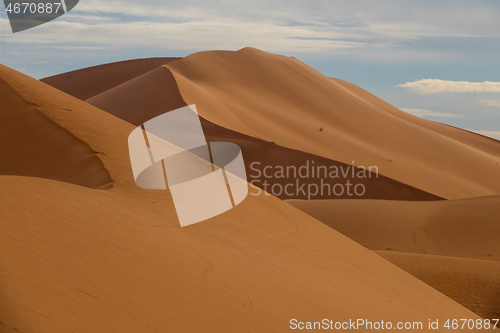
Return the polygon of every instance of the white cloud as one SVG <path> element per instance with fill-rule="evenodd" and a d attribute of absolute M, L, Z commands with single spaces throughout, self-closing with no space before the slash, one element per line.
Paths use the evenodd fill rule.
<path fill-rule="evenodd" d="M 475 132 L 482 135 L 490 137 L 495 139 L 500 140 L 500 131 L 473 131 Z"/>
<path fill-rule="evenodd" d="M 436 79 L 424 79 L 397 85 L 394 87 L 401 87 L 409 89 L 410 91 L 422 94 L 443 93 L 447 92 L 466 93 L 500 92 L 500 82 L 492 82 L 488 81 L 480 82 L 458 81 L 451 81 Z"/>
<path fill-rule="evenodd" d="M 74 11 L 98 13 L 117 13 L 136 16 L 173 18 L 186 20 L 200 20 L 208 22 L 225 18 L 231 18 L 241 22 L 253 22 L 298 25 L 320 28 L 334 28 L 338 33 L 348 32 L 361 38 L 372 37 L 398 39 L 412 39 L 424 36 L 435 37 L 443 36 L 472 37 L 500 36 L 500 27 L 498 23 L 499 8 L 496 3 L 482 0 L 467 2 L 452 0 L 435 1 L 423 0 L 409 4 L 407 1 L 393 0 L 375 1 L 369 0 L 337 0 L 334 4 L 329 0 L 269 0 L 239 1 L 215 0 L 211 1 L 201 0 L 143 0 L 139 2 L 132 0 L 88 0 L 80 2 Z"/>
<path fill-rule="evenodd" d="M 444 113 L 429 110 L 423 109 L 404 108 L 400 108 L 400 110 L 404 111 L 413 115 L 420 117 L 427 117 L 425 116 L 432 117 L 444 117 L 448 118 L 449 117 L 458 118 L 462 118 L 462 116 L 454 114 Z"/>
<path fill-rule="evenodd" d="M 331 54 L 346 54 L 373 59 L 378 52 L 401 60 L 401 44 L 410 41 L 417 41 L 427 37 L 500 37 L 499 12 L 497 6 L 480 0 L 470 4 L 447 0 L 438 3 L 433 1 L 420 1 L 410 5 L 405 1 L 390 0 L 374 2 L 370 0 L 349 1 L 337 0 L 333 6 L 330 0 L 257 0 L 249 2 L 220 0 L 209 1 L 201 0 L 176 1 L 172 0 L 86 0 L 79 3 L 73 11 L 55 21 L 31 31 L 14 36 L 6 34 L 4 39 L 6 43 L 47 44 L 79 42 L 119 47 L 143 47 L 185 50 L 220 49 L 236 50 L 244 46 L 253 46 L 272 52 L 303 52 Z M 413 50 L 406 55 L 414 58 L 417 51 Z M 449 58 L 451 54 L 437 56 Z M 428 56 L 436 58 L 435 52 Z"/>
<path fill-rule="evenodd" d="M 170 55 L 183 56 L 197 51 L 218 49 L 237 50 L 247 45 L 270 52 L 292 55 L 306 62 L 308 58 L 344 59 L 374 63 L 404 63 L 409 60 L 413 63 L 451 63 L 455 61 L 499 61 L 494 55 L 499 48 L 496 38 L 500 38 L 500 6 L 488 0 L 477 0 L 473 2 L 450 0 L 435 1 L 365 0 L 256 0 L 252 1 L 202 0 L 105 0 L 82 0 L 71 12 L 47 24 L 12 35 L 5 12 L 0 13 L 0 25 L 5 31 L 2 37 L 4 64 L 18 68 L 21 64 L 31 64 L 34 58 L 52 61 L 59 58 L 63 62 L 69 58 L 89 64 L 90 57 L 95 64 L 104 61 L 150 55 Z M 472 39 L 478 41 L 473 48 L 469 44 Z M 37 70 L 48 74 L 44 67 Z"/>
<path fill-rule="evenodd" d="M 80 16 L 80 22 L 60 20 L 41 26 L 31 33 L 21 34 L 6 34 L 3 41 L 15 44 L 36 45 L 49 45 L 54 48 L 98 50 L 103 48 L 124 47 L 129 48 L 176 49 L 180 50 L 189 49 L 220 49 L 235 50 L 249 46 L 273 52 L 324 52 L 328 50 L 364 49 L 368 44 L 364 42 L 337 40 L 327 38 L 318 40 L 313 36 L 329 36 L 321 32 L 312 33 L 309 26 L 284 26 L 263 23 L 235 21 L 231 19 L 223 19 L 207 22 L 194 21 L 188 22 L 168 22 L 146 21 L 120 22 L 111 21 L 107 22 L 96 22 L 93 18 L 88 22 L 83 21 L 85 16 Z"/>
<path fill-rule="evenodd" d="M 490 100 L 479 100 L 479 102 L 485 105 L 490 106 L 500 107 L 500 101 Z"/>

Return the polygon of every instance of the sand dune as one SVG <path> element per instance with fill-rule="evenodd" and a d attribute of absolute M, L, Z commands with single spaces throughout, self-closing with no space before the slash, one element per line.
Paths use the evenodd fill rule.
<path fill-rule="evenodd" d="M 432 202 L 404 202 L 373 200 L 334 200 L 300 201 L 292 200 L 287 202 L 300 209 L 371 250 L 387 250 L 412 253 L 441 255 L 466 258 L 500 261 L 500 244 L 497 239 L 500 232 L 500 225 L 497 220 L 500 215 L 500 196 Z"/>
<path fill-rule="evenodd" d="M 24 98 L 16 89 L 27 89 L 22 85 L 28 80 L 24 78 L 19 78 L 16 72 L 0 64 L 0 121 L 2 128 L 0 132 L 0 150 L 1 154 L 0 175 L 20 175 L 45 178 L 66 182 L 98 189 L 108 188 L 112 186 L 112 180 L 96 152 L 84 142 L 80 140 L 72 133 L 50 120 L 54 112 L 72 112 L 52 103 L 46 103 L 29 98 Z"/>
<path fill-rule="evenodd" d="M 237 142 L 242 148 L 248 170 L 250 161 L 258 161 L 265 165 L 301 165 L 307 160 L 324 165 L 343 165 L 330 157 L 339 156 L 336 151 L 322 151 L 322 156 L 310 154 L 319 145 L 316 131 L 304 134 L 315 143 L 302 151 L 268 143 L 261 134 L 266 130 L 274 134 L 284 132 L 287 144 L 298 144 L 280 127 L 287 115 L 282 101 L 272 100 L 260 85 L 277 96 L 307 97 L 310 90 L 289 94 L 290 90 L 296 89 L 307 76 L 307 83 L 322 81 L 310 69 L 298 71 L 303 65 L 291 64 L 288 58 L 269 55 L 258 51 L 246 49 L 235 54 L 231 52 L 209 52 L 189 57 L 194 59 L 188 64 L 181 65 L 185 60 L 155 69 L 93 97 L 86 101 L 120 118 L 136 125 L 165 112 L 187 105 L 185 100 L 197 103 L 199 111 L 210 120 L 200 117 L 208 140 Z M 495 219 L 498 214 L 498 196 L 469 201 L 455 200 L 445 203 L 419 203 L 379 201 L 291 201 L 292 204 L 369 248 L 388 250 L 375 252 L 484 318 L 498 318 L 498 262 L 498 247 L 495 241 L 498 229 Z M 425 137 L 425 145 L 415 148 L 416 141 L 402 141 L 415 156 L 410 156 L 416 164 L 407 180 L 411 178 L 421 186 L 423 178 L 436 171 L 434 163 L 443 161 L 432 157 L 434 146 L 458 148 L 454 156 L 485 156 L 496 165 L 500 152 L 497 141 L 456 128 L 424 120 L 401 111 L 353 84 L 337 79 L 331 79 L 337 85 L 328 89 L 335 101 L 331 101 L 335 114 L 323 114 L 320 120 L 330 123 L 333 116 L 352 126 L 352 119 L 346 119 L 343 108 L 359 117 L 365 112 L 375 113 L 379 125 L 377 136 L 383 135 L 394 126 L 409 129 L 411 134 Z M 402 200 L 434 200 L 438 198 L 386 177 L 378 182 L 365 185 L 375 191 L 367 194 L 364 198 Z M 470 180 L 472 163 L 468 160 L 455 167 L 441 163 L 439 173 L 459 172 L 452 177 L 461 190 L 478 186 L 476 174 Z M 359 144 L 371 143 L 373 137 L 342 133 L 337 125 L 335 135 L 341 134 L 356 150 L 356 156 L 366 156 L 366 150 L 359 150 Z M 287 84 L 269 84 L 269 79 L 259 71 L 294 83 L 286 92 L 276 89 Z M 253 109 L 243 108 L 254 95 L 266 99 L 269 105 L 253 104 Z M 463 193 L 455 197 L 492 193 L 483 191 Z M 451 187 L 447 184 L 435 184 L 449 195 Z M 219 110 L 205 110 L 204 100 L 208 106 L 218 105 Z M 387 153 L 396 153 L 393 146 L 386 145 Z M 179 68 L 183 72 L 174 76 L 170 70 Z M 288 127 L 297 125 L 286 118 L 284 122 Z M 277 179 L 275 183 L 288 183 L 290 179 Z M 274 56 L 272 70 L 267 61 Z M 321 102 L 316 101 L 309 106 L 316 108 Z M 290 78 L 290 73 L 295 73 L 300 79 Z M 283 69 L 286 65 L 290 68 L 284 76 Z M 312 199 L 326 199 L 328 196 L 317 196 Z M 247 90 L 247 95 L 241 92 L 241 85 Z M 255 110 L 269 113 L 255 115 Z M 399 165 L 401 172 L 407 165 Z M 485 185 L 485 177 L 478 181 Z M 437 255 L 424 255 L 418 253 L 433 253 Z M 397 136 L 382 138 L 387 141 Z M 300 122 L 305 114 L 299 114 Z M 464 258 L 480 258 L 488 260 L 468 259 Z M 291 198 L 277 195 L 283 199 Z"/>
<path fill-rule="evenodd" d="M 42 79 L 41 81 L 82 100 L 87 99 L 120 84 L 132 79 L 149 71 L 157 67 L 180 58 L 148 58 L 144 59 L 139 59 L 110 63 L 86 68 L 60 74 Z"/>
<path fill-rule="evenodd" d="M 386 110 L 395 116 L 421 127 L 440 134 L 454 140 L 478 150 L 494 156 L 500 157 L 500 150 L 498 146 L 499 141 L 492 138 L 458 128 L 441 124 L 436 122 L 428 121 L 408 113 L 404 112 L 381 99 L 353 84 L 343 80 L 333 78 L 333 80 L 347 89 L 356 96 L 366 101 L 369 101 L 373 106 L 383 110 Z"/>
<path fill-rule="evenodd" d="M 17 176 L 1 176 L 0 227 L 0 326 L 3 331 L 46 332 L 252 332 L 289 331 L 289 319 L 312 321 L 327 318 L 340 321 L 359 318 L 389 321 L 421 321 L 425 323 L 430 319 L 467 318 L 477 319 L 476 315 L 385 260 L 314 219 L 276 198 L 263 195 L 249 198 L 228 213 L 190 227 L 180 229 L 169 192 L 139 189 L 134 183 L 128 155 L 127 138 L 134 126 L 92 106 L 6 68 L 2 68 L 2 76 L 9 75 L 9 84 L 22 99 L 29 101 L 40 112 L 95 151 L 114 182 L 113 188 L 103 191 L 47 179 Z"/>
<path fill-rule="evenodd" d="M 311 177 L 307 180 L 301 179 L 300 183 L 309 186 L 317 185 L 318 193 L 311 198 L 309 191 L 288 191 L 288 194 L 281 190 L 288 184 L 294 184 L 299 177 L 292 173 L 286 174 L 281 178 L 273 177 L 269 179 L 265 177 L 262 169 L 268 165 L 274 169 L 280 166 L 293 166 L 298 170 L 302 167 L 309 166 L 309 168 L 323 166 L 328 170 L 332 167 L 347 170 L 353 166 L 304 152 L 287 148 L 234 131 L 215 124 L 201 117 L 202 126 L 208 142 L 225 141 L 236 143 L 241 147 L 249 179 L 257 186 L 273 194 L 282 199 L 302 199 L 357 198 L 348 195 L 347 191 L 341 195 L 337 195 L 327 187 L 321 192 L 322 180 L 318 177 Z M 124 120 L 138 126 L 151 119 L 162 114 L 187 105 L 180 94 L 175 80 L 170 70 L 165 67 L 160 67 L 86 100 L 85 101 Z M 350 171 L 345 179 L 340 180 L 332 179 L 325 179 L 324 183 L 350 182 L 354 184 L 363 184 L 367 190 L 362 198 L 400 200 L 439 200 L 439 197 L 385 177 L 381 175 L 360 179 L 352 176 Z M 275 184 L 282 185 L 277 187 L 272 190 Z M 265 181 L 270 185 L 264 187 Z M 253 162 L 257 164 L 252 168 Z"/>
<path fill-rule="evenodd" d="M 379 255 L 393 263 L 469 309 L 484 318 L 493 319 L 500 318 L 500 263 L 483 260 L 477 260 L 440 256 L 415 254 L 387 251 L 374 251 Z"/>
<path fill-rule="evenodd" d="M 150 62 L 152 71 L 139 77 L 133 63 L 127 63 L 130 69 L 118 67 L 95 67 L 91 73 L 107 86 L 87 101 L 132 123 L 137 123 L 150 116 L 189 104 L 196 104 L 209 129 L 232 136 L 236 140 L 245 135 L 240 141 L 258 143 L 248 137 L 259 139 L 259 149 L 263 149 L 265 143 L 275 142 L 279 146 L 308 153 L 342 165 L 377 166 L 381 174 L 398 184 L 408 185 L 411 192 L 419 188 L 418 195 L 401 192 L 400 200 L 444 198 L 451 199 L 500 194 L 500 177 L 489 177 L 500 170 L 500 150 L 498 141 L 448 126 L 424 120 L 405 113 L 354 85 L 341 80 L 328 78 L 295 59 L 266 53 L 247 47 L 237 52 L 214 51 L 197 53 L 165 65 L 171 74 L 154 67 L 160 62 Z M 383 188 L 364 198 L 395 199 L 386 192 L 395 191 Z M 136 79 L 116 81 L 114 76 L 123 77 L 128 70 Z M 76 88 L 72 94 L 77 97 L 81 95 Z M 53 79 L 49 78 L 45 82 L 52 84 Z"/>
<path fill-rule="evenodd" d="M 478 318 L 454 302 L 372 253 L 304 214 L 295 211 L 279 200 L 262 196 L 248 199 L 237 208 L 223 215 L 190 228 L 179 228 L 170 198 L 160 193 L 148 193 L 138 196 L 135 190 L 96 191 L 46 180 L 14 177 L 0 177 L 2 192 L 1 256 L 0 322 L 23 332 L 31 332 L 30 327 L 37 327 L 37 332 L 141 332 L 150 330 L 176 332 L 239 332 L 287 331 L 290 319 L 309 320 L 363 318 L 388 321 L 442 319 L 455 317 Z"/>
<path fill-rule="evenodd" d="M 202 117 L 220 126 L 289 148 L 306 152 L 348 164 L 379 167 L 381 175 L 444 198 L 451 199 L 500 194 L 500 177 L 490 177 L 500 173 L 499 142 L 465 131 L 453 130 L 445 126 L 403 115 L 394 108 L 360 89 L 329 78 L 293 58 L 270 54 L 252 48 L 246 48 L 236 52 L 217 51 L 197 53 L 166 65 L 173 73 L 183 99 L 187 104 L 196 104 Z"/>
<path fill-rule="evenodd" d="M 500 196 L 435 202 L 403 202 L 367 200 L 351 201 L 343 200 L 287 201 L 292 205 L 321 221 L 383 257 L 466 307 L 484 318 L 495 319 L 500 316 L 500 246 L 498 239 L 500 228 L 498 221 L 500 214 Z"/>

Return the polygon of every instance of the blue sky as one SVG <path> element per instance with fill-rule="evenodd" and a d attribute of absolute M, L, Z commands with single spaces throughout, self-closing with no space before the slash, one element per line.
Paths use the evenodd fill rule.
<path fill-rule="evenodd" d="M 37 78 L 101 63 L 142 57 L 165 56 L 184 56 L 194 52 L 215 49 L 236 50 L 246 46 L 251 46 L 270 52 L 294 56 L 328 76 L 340 78 L 354 83 L 398 107 L 425 118 L 476 131 L 500 138 L 500 0 L 450 1 L 386 1 L 339 1 L 267 0 L 241 1 L 219 0 L 210 1 L 196 0 L 175 1 L 165 0 L 82 0 L 74 10 L 52 22 L 26 31 L 12 34 L 3 5 L 0 14 L 1 38 L 1 63 Z"/>

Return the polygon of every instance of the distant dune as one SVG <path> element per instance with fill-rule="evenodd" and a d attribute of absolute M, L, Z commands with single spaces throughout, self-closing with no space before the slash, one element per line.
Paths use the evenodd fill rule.
<path fill-rule="evenodd" d="M 498 141 L 469 132 L 451 129 L 447 126 L 438 124 L 421 125 L 430 122 L 408 115 L 354 85 L 331 79 L 318 72 L 296 59 L 267 53 L 251 48 L 246 48 L 236 52 L 203 52 L 194 54 L 166 65 L 173 73 L 184 101 L 188 104 L 196 104 L 202 117 L 218 125 L 276 144 L 349 164 L 368 166 L 378 166 L 382 175 L 440 197 L 452 199 L 500 194 L 500 177 L 490 177 L 500 172 L 500 150 Z"/>
<path fill-rule="evenodd" d="M 68 72 L 42 79 L 41 81 L 58 89 L 82 100 L 87 99 L 111 88 L 134 78 L 169 62 L 180 59 L 181 58 L 154 58 L 138 59 L 118 62 L 96 66 Z"/>
<path fill-rule="evenodd" d="M 148 120 L 167 112 L 187 105 L 181 96 L 174 77 L 167 67 L 159 67 L 151 71 L 86 100 L 87 102 L 124 120 L 138 126 Z M 351 165 L 301 151 L 287 148 L 228 129 L 200 117 L 203 128 L 208 141 L 227 141 L 236 143 L 241 147 L 250 181 L 256 181 L 255 185 L 263 189 L 264 180 L 269 183 L 268 190 L 275 184 L 285 185 L 296 180 L 292 174 L 279 178 L 266 179 L 261 169 L 268 166 L 274 168 L 281 166 L 294 166 L 297 170 L 302 166 L 311 165 L 320 166 L 342 168 L 346 171 Z M 366 191 L 363 198 L 401 200 L 438 200 L 442 198 L 380 175 L 364 179 L 355 179 L 350 171 L 346 179 L 354 183 L 361 183 L 365 185 Z M 350 198 L 347 193 L 337 196 L 332 191 L 328 194 L 326 189 L 322 194 L 315 195 L 312 199 L 343 198 Z M 294 195 L 290 196 L 283 193 L 277 196 L 283 199 L 308 199 L 308 195 L 295 191 Z M 308 179 L 306 184 L 314 184 L 321 188 L 321 179 L 317 177 Z M 253 163 L 258 163 L 252 168 Z"/>
<path fill-rule="evenodd" d="M 429 320 L 496 318 L 499 314 L 499 271 L 500 143 L 482 136 L 408 115 L 356 86 L 341 80 L 328 78 L 295 59 L 246 48 L 236 52 L 202 52 L 183 58 L 160 58 L 140 59 L 86 68 L 37 81 L 0 64 L 0 151 L 2 158 L 0 174 L 0 332 L 290 332 L 290 321 L 357 320 L 404 322 L 422 322 L 426 332 Z M 249 175 L 251 161 L 267 166 L 288 165 L 300 166 L 308 161 L 331 166 L 379 166 L 380 178 L 366 180 L 367 193 L 362 200 L 337 200 L 327 196 L 314 197 L 321 200 L 285 200 L 266 194 L 251 195 L 229 212 L 181 229 L 169 190 L 145 190 L 135 184 L 129 159 L 128 136 L 137 126 L 153 117 L 189 104 L 196 104 L 207 140 L 235 142 L 241 147 Z M 292 179 L 278 179 L 283 185 Z"/>

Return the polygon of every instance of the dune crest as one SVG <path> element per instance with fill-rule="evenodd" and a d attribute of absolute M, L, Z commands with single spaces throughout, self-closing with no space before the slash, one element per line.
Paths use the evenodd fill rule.
<path fill-rule="evenodd" d="M 179 59 L 174 57 L 165 57 L 163 58 L 150 58 L 129 60 L 89 67 L 44 78 L 41 81 L 73 96 L 82 100 L 87 99 L 143 74 L 157 67 Z"/>

